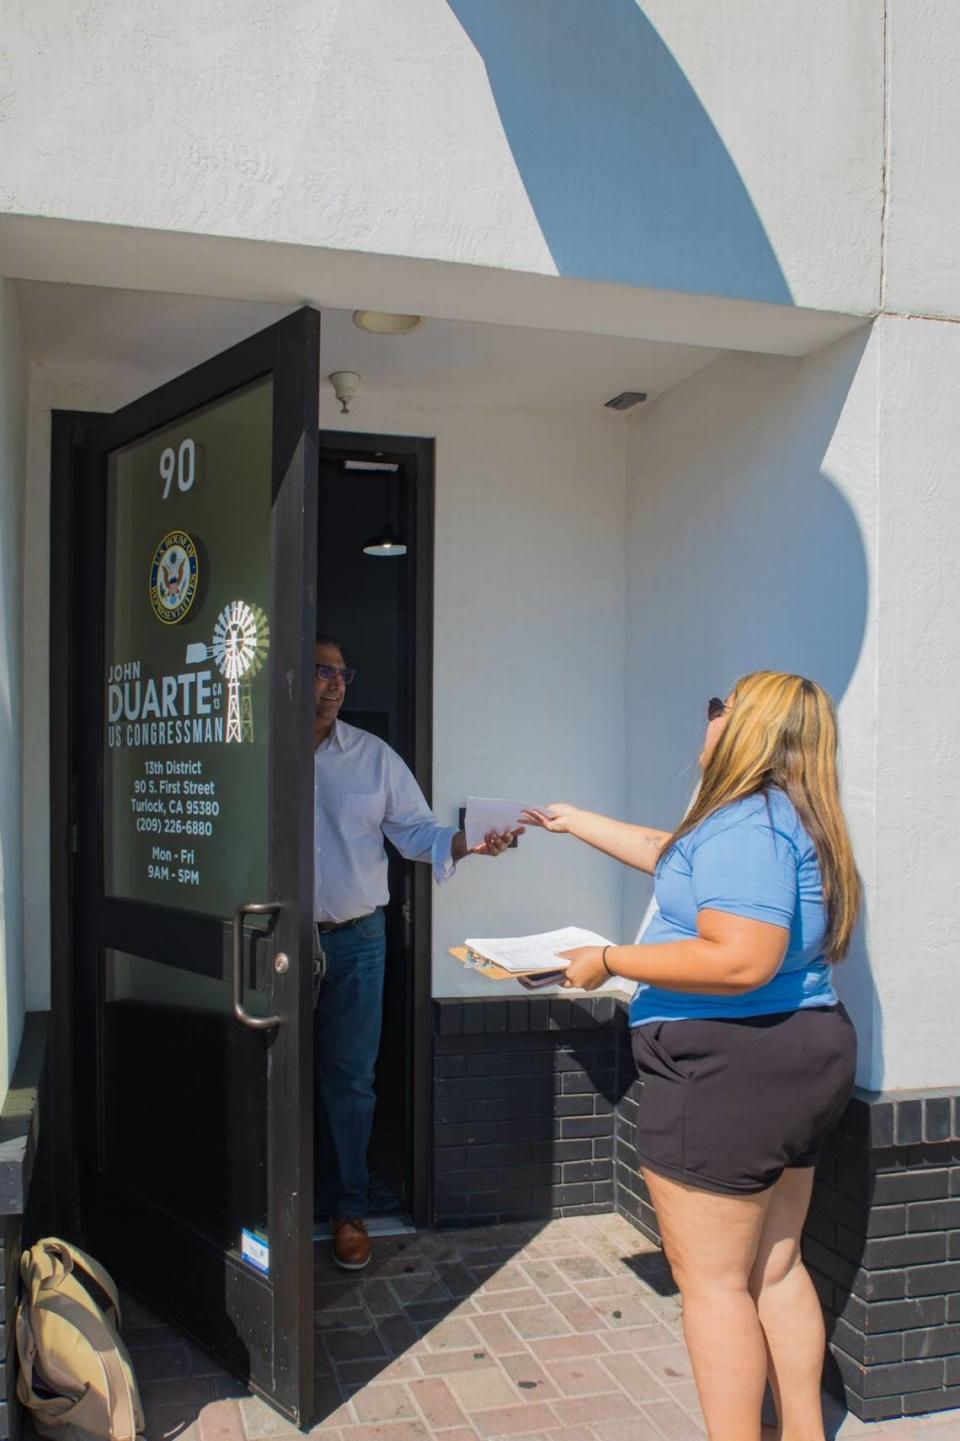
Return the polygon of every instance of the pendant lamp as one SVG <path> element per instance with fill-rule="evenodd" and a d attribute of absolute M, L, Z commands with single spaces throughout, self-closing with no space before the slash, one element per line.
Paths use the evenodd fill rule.
<path fill-rule="evenodd" d="M 381 558 L 391 558 L 407 554 L 407 545 L 398 538 L 388 522 L 380 533 L 366 541 L 363 546 L 364 554 Z"/>
<path fill-rule="evenodd" d="M 390 492 L 392 477 L 399 471 L 399 466 L 392 464 L 374 465 L 369 465 L 370 469 L 381 469 L 390 473 L 386 476 L 387 498 L 387 519 L 381 531 L 366 541 L 362 547 L 363 553 L 375 558 L 396 558 L 407 554 L 407 545 L 396 533 L 390 523 Z"/>

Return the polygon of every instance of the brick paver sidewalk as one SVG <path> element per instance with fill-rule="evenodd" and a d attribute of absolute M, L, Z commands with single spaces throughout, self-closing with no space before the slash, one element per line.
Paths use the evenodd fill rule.
<path fill-rule="evenodd" d="M 545 1223 L 378 1239 L 373 1263 L 359 1279 L 338 1271 L 318 1247 L 316 1371 L 323 1419 L 313 1432 L 325 1441 L 601 1441 L 703 1441 L 704 1434 L 680 1326 L 679 1301 L 664 1257 L 620 1217 L 609 1215 Z M 265 1441 L 298 1433 L 196 1348 L 130 1301 L 125 1326 L 141 1383 L 151 1441 Z M 828 1436 L 960 1441 L 960 1412 L 873 1426 L 860 1422 L 827 1399 Z"/>

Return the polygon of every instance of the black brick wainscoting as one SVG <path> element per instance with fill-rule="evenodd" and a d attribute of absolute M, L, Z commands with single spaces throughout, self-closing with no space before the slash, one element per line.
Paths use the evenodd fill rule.
<path fill-rule="evenodd" d="M 639 1097 L 623 1003 L 609 997 L 454 999 L 434 1001 L 434 1203 L 436 1224 L 448 1226 L 618 1211 L 657 1241 L 656 1219 L 637 1169 L 634 1139 Z M 857 1417 L 870 1421 L 960 1406 L 960 1092 L 857 1092 L 820 1165 L 803 1251 L 827 1315 L 829 1350 L 827 1381 Z"/>
<path fill-rule="evenodd" d="M 435 1214 L 437 1224 L 447 1226 L 604 1212 L 614 1209 L 613 1156 L 616 1106 L 620 1096 L 618 1050 L 612 1043 L 618 1008 L 610 997 L 575 999 L 521 998 L 435 1002 L 434 1120 Z"/>
<path fill-rule="evenodd" d="M 876 1419 L 960 1407 L 960 1096 L 946 1091 L 857 1093 L 821 1161 L 804 1247 L 805 1259 L 820 1292 L 828 1318 L 829 1346 L 835 1370 L 829 1380 L 859 1418 Z"/>

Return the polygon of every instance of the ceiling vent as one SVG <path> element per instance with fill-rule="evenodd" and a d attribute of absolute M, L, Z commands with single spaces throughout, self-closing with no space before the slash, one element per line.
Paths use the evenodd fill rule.
<path fill-rule="evenodd" d="M 605 407 L 619 411 L 624 411 L 647 399 L 647 394 L 643 392 L 624 391 L 605 402 Z"/>

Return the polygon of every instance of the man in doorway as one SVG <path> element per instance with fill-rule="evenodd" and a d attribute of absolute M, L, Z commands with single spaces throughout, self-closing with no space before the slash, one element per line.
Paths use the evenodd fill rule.
<path fill-rule="evenodd" d="M 501 855 L 518 832 L 488 835 L 483 845 L 468 852 L 464 831 L 438 824 L 408 767 L 385 742 L 338 719 L 347 686 L 354 677 L 336 640 L 326 635 L 316 640 L 314 683 L 315 717 L 314 741 L 315 851 L 314 914 L 317 945 L 326 963 L 315 1019 L 316 1122 L 318 1145 L 318 1214 L 331 1216 L 334 1261 L 346 1270 L 362 1270 L 371 1258 L 371 1244 L 366 1225 L 368 1181 L 367 1154 L 375 1109 L 374 1072 L 381 1036 L 385 951 L 384 907 L 388 900 L 388 861 L 384 846 L 384 834 L 405 858 L 431 863 L 437 881 L 446 880 L 467 854 Z"/>

